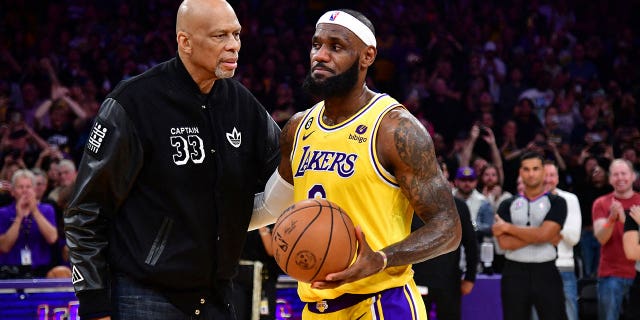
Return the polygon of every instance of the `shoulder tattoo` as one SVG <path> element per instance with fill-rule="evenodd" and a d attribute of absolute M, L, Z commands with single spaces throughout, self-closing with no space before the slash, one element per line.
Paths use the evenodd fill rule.
<path fill-rule="evenodd" d="M 447 195 L 451 192 L 444 178 L 439 175 L 438 165 L 435 156 L 435 152 L 432 140 L 424 128 L 416 119 L 406 116 L 401 113 L 393 113 L 392 117 L 395 118 L 396 126 L 394 130 L 394 141 L 398 156 L 410 169 L 410 174 L 401 175 L 397 176 L 398 181 L 404 189 L 417 212 L 433 212 L 445 209 L 443 201 L 435 201 L 435 199 L 446 199 Z"/>

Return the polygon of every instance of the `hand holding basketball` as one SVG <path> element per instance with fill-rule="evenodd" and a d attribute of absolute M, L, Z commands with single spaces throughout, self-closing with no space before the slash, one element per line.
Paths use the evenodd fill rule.
<path fill-rule="evenodd" d="M 274 258 L 282 270 L 296 280 L 309 283 L 319 280 L 324 280 L 327 274 L 342 271 L 350 265 L 356 252 L 356 238 L 353 224 L 347 214 L 335 204 L 323 199 L 308 199 L 296 203 L 285 211 L 278 219 L 272 231 L 273 236 Z"/>
<path fill-rule="evenodd" d="M 330 289 L 368 277 L 382 271 L 386 265 L 382 254 L 376 251 L 373 251 L 367 242 L 364 234 L 359 226 L 355 228 L 356 237 L 358 244 L 358 249 L 356 261 L 346 269 L 342 271 L 334 273 L 326 277 L 326 280 L 322 279 L 313 282 L 312 287 L 315 289 Z"/>

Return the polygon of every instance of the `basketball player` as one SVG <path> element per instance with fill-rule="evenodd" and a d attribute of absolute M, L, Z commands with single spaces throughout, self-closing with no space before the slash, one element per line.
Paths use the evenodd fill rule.
<path fill-rule="evenodd" d="M 359 242 L 358 256 L 353 264 L 343 271 L 327 275 L 326 279 L 312 284 L 299 283 L 298 292 L 302 301 L 306 302 L 302 318 L 310 319 L 426 319 L 425 307 L 413 280 L 411 265 L 451 251 L 458 247 L 461 236 L 460 222 L 449 186 L 438 167 L 431 138 L 420 122 L 392 97 L 370 90 L 365 84 L 366 73 L 376 58 L 376 40 L 371 22 L 359 12 L 347 10 L 325 12 L 317 22 L 310 55 L 311 68 L 303 86 L 312 94 L 324 100 L 305 111 L 294 115 L 285 126 L 281 135 L 282 160 L 279 167 L 279 174 L 294 187 L 294 201 L 317 197 L 328 199 L 345 209 L 356 226 L 356 236 Z M 426 223 L 413 233 L 410 229 L 414 212 Z"/>

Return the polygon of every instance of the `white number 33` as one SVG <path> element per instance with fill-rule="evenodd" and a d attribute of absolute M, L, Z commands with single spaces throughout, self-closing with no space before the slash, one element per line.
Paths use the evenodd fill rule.
<path fill-rule="evenodd" d="M 189 135 L 186 139 L 182 136 L 171 136 L 170 141 L 171 145 L 176 148 L 176 152 L 172 155 L 174 163 L 177 165 L 184 165 L 190 160 L 196 164 L 202 163 L 205 157 L 203 142 L 201 138 L 195 135 Z"/>

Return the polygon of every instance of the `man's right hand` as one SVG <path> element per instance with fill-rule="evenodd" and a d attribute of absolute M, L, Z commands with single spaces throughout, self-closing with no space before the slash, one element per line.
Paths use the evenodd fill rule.
<path fill-rule="evenodd" d="M 474 286 L 474 282 L 473 282 L 466 280 L 462 280 L 461 283 L 461 293 L 462 295 L 466 295 L 470 294 Z"/>
<path fill-rule="evenodd" d="M 478 124 L 475 124 L 471 127 L 470 132 L 470 138 L 475 141 L 479 136 L 480 134 L 480 128 Z"/>
<path fill-rule="evenodd" d="M 608 223 L 613 223 L 618 220 L 623 221 L 624 209 L 622 205 L 619 201 L 615 200 L 613 200 L 611 205 L 610 208 L 610 213 L 608 219 Z"/>
<path fill-rule="evenodd" d="M 30 203 L 29 199 L 27 195 L 22 195 L 17 199 L 16 206 L 16 217 L 23 218 L 27 217 L 30 213 Z"/>

